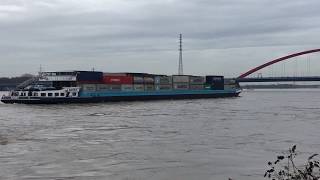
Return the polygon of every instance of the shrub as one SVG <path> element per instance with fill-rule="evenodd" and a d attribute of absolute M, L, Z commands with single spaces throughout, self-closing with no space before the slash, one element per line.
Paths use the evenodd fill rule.
<path fill-rule="evenodd" d="M 287 152 L 283 155 L 277 156 L 277 159 L 273 162 L 269 161 L 268 163 L 269 169 L 265 172 L 264 177 L 274 180 L 320 180 L 320 173 L 319 175 L 320 169 L 320 165 L 318 160 L 315 160 L 315 157 L 319 154 L 314 154 L 312 155 L 308 158 L 306 163 L 300 166 L 297 166 L 294 161 L 297 155 L 296 149 L 296 145 L 295 145 L 291 148 L 290 148 L 288 152 Z"/>

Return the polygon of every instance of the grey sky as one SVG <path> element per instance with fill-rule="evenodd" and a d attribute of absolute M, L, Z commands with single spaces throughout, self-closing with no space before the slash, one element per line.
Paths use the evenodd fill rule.
<path fill-rule="evenodd" d="M 177 72 L 178 50 L 178 33 L 184 33 L 184 68 L 186 74 L 223 74 L 229 76 L 236 76 L 252 67 L 274 58 L 290 53 L 319 47 L 320 40 L 318 36 L 320 32 L 320 0 L 293 0 L 289 1 L 277 0 L 137 0 L 0 0 L 0 50 L 1 56 L 0 76 L 12 76 L 27 73 L 37 73 L 40 63 L 45 70 L 68 70 L 75 69 L 90 70 L 93 66 L 96 70 L 107 71 L 127 71 L 172 74 Z"/>

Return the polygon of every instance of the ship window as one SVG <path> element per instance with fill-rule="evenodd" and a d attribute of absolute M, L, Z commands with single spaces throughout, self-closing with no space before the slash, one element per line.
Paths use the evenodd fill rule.
<path fill-rule="evenodd" d="M 60 96 L 65 96 L 65 94 L 64 93 L 60 93 Z"/>
<path fill-rule="evenodd" d="M 43 97 L 46 96 L 46 93 L 41 93 L 42 98 Z"/>
<path fill-rule="evenodd" d="M 77 94 L 78 93 L 74 92 L 73 91 L 72 96 L 76 96 Z"/>
<path fill-rule="evenodd" d="M 59 96 L 59 93 L 55 93 L 55 96 Z"/>
<path fill-rule="evenodd" d="M 51 96 L 49 97 L 53 96 L 53 93 L 48 93 L 48 96 Z"/>
<path fill-rule="evenodd" d="M 38 92 L 37 94 L 35 91 L 34 96 L 38 96 Z"/>

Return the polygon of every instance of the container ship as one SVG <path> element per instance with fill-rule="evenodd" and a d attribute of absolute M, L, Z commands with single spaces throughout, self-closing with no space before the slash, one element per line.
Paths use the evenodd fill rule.
<path fill-rule="evenodd" d="M 42 104 L 73 103 L 107 102 L 122 101 L 156 100 L 165 99 L 183 99 L 206 98 L 237 97 L 241 91 L 238 84 L 234 81 L 229 80 L 225 80 L 223 76 L 215 76 L 211 75 L 203 76 L 181 75 L 162 75 L 142 73 L 106 73 L 95 71 L 64 71 L 62 72 L 40 72 L 38 76 L 20 85 L 14 90 L 7 95 L 2 96 L 1 101 L 4 103 Z"/>

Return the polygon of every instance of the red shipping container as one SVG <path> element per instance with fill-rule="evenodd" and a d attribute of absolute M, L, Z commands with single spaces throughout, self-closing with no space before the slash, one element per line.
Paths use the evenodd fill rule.
<path fill-rule="evenodd" d="M 129 76 L 104 76 L 103 79 L 103 83 L 108 84 L 133 84 L 133 77 Z"/>

